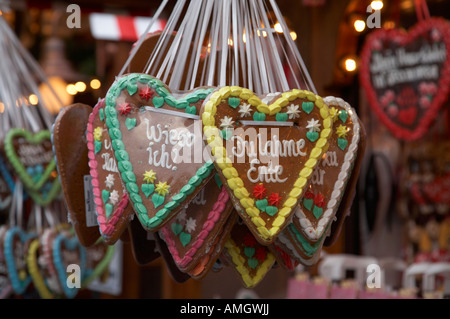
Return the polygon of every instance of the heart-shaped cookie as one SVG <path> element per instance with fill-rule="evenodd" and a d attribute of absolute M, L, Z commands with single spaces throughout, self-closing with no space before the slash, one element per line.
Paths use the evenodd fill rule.
<path fill-rule="evenodd" d="M 60 190 L 60 186 L 54 158 L 51 140 L 51 132 L 47 130 L 42 130 L 34 134 L 24 129 L 15 128 L 8 131 L 5 140 L 5 151 L 7 158 L 13 167 L 18 176 L 22 181 L 28 193 L 33 199 L 37 203 L 42 206 L 45 206 L 52 202 L 59 194 Z"/>
<path fill-rule="evenodd" d="M 289 250 L 284 247 L 284 245 L 280 244 L 280 242 L 276 240 L 276 241 L 269 246 L 268 247 L 275 257 L 277 264 L 281 265 L 283 268 L 289 271 L 293 271 L 298 266 L 299 262 L 299 261 L 294 258 L 292 258 L 290 252 L 289 254 Z"/>
<path fill-rule="evenodd" d="M 31 282 L 31 278 L 26 263 L 26 253 L 25 246 L 27 241 L 36 238 L 36 234 L 27 232 L 18 226 L 15 226 L 8 229 L 5 234 L 4 243 L 4 254 L 9 278 L 13 289 L 16 294 L 20 294 L 24 293 Z"/>
<path fill-rule="evenodd" d="M 61 232 L 54 238 L 52 252 L 54 264 L 57 272 L 60 284 L 64 294 L 68 298 L 73 298 L 77 295 L 85 278 L 86 262 L 86 248 L 81 245 L 77 237 L 67 232 Z M 80 285 L 80 287 L 67 285 L 68 277 L 71 274 L 67 272 L 67 267 L 70 265 L 78 265 L 80 270 L 79 274 L 81 278 L 78 278 Z"/>
<path fill-rule="evenodd" d="M 324 102 L 328 105 L 333 122 L 333 131 L 328 148 L 321 161 L 312 174 L 311 182 L 305 194 L 298 204 L 299 206 L 293 218 L 296 228 L 303 232 L 307 241 L 314 242 L 320 239 L 324 232 L 332 222 L 338 209 L 348 181 L 352 173 L 358 149 L 360 139 L 361 131 L 359 120 L 353 108 L 347 103 L 340 98 L 330 97 L 325 97 Z"/>
<path fill-rule="evenodd" d="M 450 85 L 450 25 L 446 20 L 439 18 L 431 18 L 418 23 L 407 32 L 397 29 L 377 29 L 369 35 L 362 49 L 360 75 L 360 80 L 365 90 L 370 106 L 379 118 L 396 137 L 405 140 L 414 140 L 424 136 L 432 122 L 436 117 L 440 108 L 447 99 Z"/>
<path fill-rule="evenodd" d="M 198 88 L 180 97 L 175 97 L 163 83 L 149 75 L 133 73 L 119 78 L 110 88 L 105 99 L 106 104 L 105 108 L 106 122 L 117 162 L 117 166 L 133 207 L 144 229 L 148 231 L 155 231 L 161 228 L 189 202 L 195 197 L 213 175 L 214 167 L 210 159 L 205 160 L 203 143 L 200 124 L 194 120 L 198 118 L 198 110 L 202 102 L 212 89 Z"/>
<path fill-rule="evenodd" d="M 85 135 L 89 117 L 92 111 L 92 107 L 88 105 L 79 103 L 67 106 L 61 109 L 53 125 L 52 134 L 53 147 L 64 197 L 72 225 L 82 245 L 86 247 L 94 244 L 100 236 L 99 228 L 96 224 L 88 226 L 86 213 L 84 177 L 89 176 L 90 172 L 88 161 L 88 152 L 87 143 Z"/>
<path fill-rule="evenodd" d="M 210 247 L 215 241 L 218 235 L 228 236 L 221 231 L 232 211 L 233 207 L 226 189 L 222 185 L 219 178 L 219 185 L 216 181 L 216 178 L 212 178 L 194 199 L 165 226 L 159 230 L 160 237 L 165 241 L 172 256 L 179 269 L 184 272 L 189 272 L 199 261 L 202 257 L 210 251 Z"/>
<path fill-rule="evenodd" d="M 327 147 L 332 131 L 332 122 L 327 106 L 320 97 L 308 91 L 296 90 L 259 97 L 249 90 L 238 87 L 223 87 L 211 94 L 202 109 L 202 117 L 204 133 L 215 160 L 215 164 L 223 182 L 228 188 L 236 209 L 261 244 L 269 245 L 290 221 L 293 211 L 308 185 L 313 172 Z"/>
<path fill-rule="evenodd" d="M 97 103 L 89 117 L 89 121 L 87 127 L 87 141 L 90 172 L 92 179 L 94 201 L 96 205 L 97 219 L 100 231 L 105 241 L 111 245 L 115 243 L 126 229 L 134 212 L 122 183 L 114 154 L 105 121 L 104 106 L 104 100 L 102 99 Z"/>
<path fill-rule="evenodd" d="M 261 245 L 243 222 L 240 220 L 234 224 L 230 237 L 226 242 L 223 254 L 229 264 L 232 265 L 241 278 L 246 288 L 252 288 L 259 284 L 264 277 L 272 268 L 275 262 L 275 258 L 267 246 Z"/>

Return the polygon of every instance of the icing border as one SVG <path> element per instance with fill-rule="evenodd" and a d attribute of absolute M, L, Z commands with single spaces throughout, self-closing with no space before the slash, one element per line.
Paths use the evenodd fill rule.
<path fill-rule="evenodd" d="M 148 85 L 155 90 L 157 94 L 164 98 L 164 102 L 173 107 L 180 109 L 186 109 L 189 103 L 193 103 L 206 98 L 213 89 L 199 89 L 178 99 L 173 96 L 164 86 L 163 82 L 147 74 L 133 73 L 124 76 L 117 80 L 110 88 L 105 98 L 105 116 L 107 125 L 117 161 L 118 168 L 121 173 L 122 180 L 126 187 L 128 195 L 143 226 L 150 231 L 154 230 L 170 216 L 170 212 L 175 208 L 194 190 L 210 175 L 214 167 L 213 162 L 209 161 L 199 168 L 196 173 L 185 186 L 181 189 L 179 193 L 173 196 L 171 201 L 166 204 L 165 207 L 156 212 L 155 216 L 149 218 L 146 207 L 142 203 L 143 201 L 140 189 L 136 183 L 136 177 L 133 171 L 131 163 L 128 161 L 129 155 L 121 139 L 122 135 L 119 122 L 117 116 L 116 103 L 116 99 L 125 88 L 131 96 L 137 92 L 137 82 Z M 175 196 L 179 200 L 172 200 Z"/>
<path fill-rule="evenodd" d="M 222 87 L 211 95 L 209 100 L 204 106 L 204 111 L 202 115 L 203 129 L 212 153 L 215 158 L 215 162 L 220 169 L 227 180 L 227 184 L 239 200 L 241 206 L 257 229 L 259 235 L 265 240 L 272 241 L 281 230 L 281 226 L 285 224 L 287 220 L 292 214 L 292 209 L 297 203 L 314 169 L 319 162 L 321 157 L 328 145 L 328 140 L 331 135 L 332 129 L 332 122 L 327 106 L 321 97 L 311 92 L 297 89 L 281 93 L 281 97 L 270 105 L 264 103 L 250 90 L 235 86 L 230 87 Z M 309 156 L 305 161 L 304 167 L 300 172 L 294 186 L 278 212 L 277 217 L 273 220 L 271 229 L 265 227 L 265 222 L 260 216 L 260 211 L 255 205 L 254 201 L 249 197 L 249 193 L 243 185 L 242 179 L 238 176 L 236 171 L 228 159 L 226 150 L 223 146 L 222 137 L 217 133 L 219 130 L 215 124 L 215 115 L 217 111 L 217 107 L 222 100 L 231 96 L 240 98 L 255 106 L 258 112 L 271 115 L 277 114 L 282 108 L 287 106 L 289 102 L 299 98 L 307 99 L 319 108 L 322 119 L 323 128 L 320 132 L 320 136 L 311 151 Z"/>
<path fill-rule="evenodd" d="M 358 146 L 360 139 L 360 126 L 358 118 L 354 109 L 346 102 L 340 98 L 331 96 L 327 96 L 323 100 L 329 107 L 336 106 L 336 105 L 345 109 L 349 115 L 353 123 L 353 135 L 351 143 L 344 157 L 344 162 L 338 175 L 338 180 L 335 182 L 331 197 L 328 201 L 327 208 L 321 217 L 319 218 L 317 227 L 315 228 L 298 205 L 294 215 L 299 219 L 299 223 L 302 227 L 302 231 L 310 240 L 319 240 L 322 236 L 330 219 L 334 217 L 344 193 L 346 184 L 350 176 L 352 169 L 352 165 L 356 157 Z"/>
<path fill-rule="evenodd" d="M 38 262 L 36 256 L 38 250 L 40 245 L 39 239 L 36 239 L 31 242 L 26 259 L 27 267 L 33 283 L 38 292 L 40 297 L 44 299 L 53 299 L 54 297 L 53 293 L 49 289 L 46 284 L 44 279 L 39 270 Z"/>
<path fill-rule="evenodd" d="M 215 225 L 221 214 L 225 211 L 229 197 L 228 193 L 223 185 L 217 200 L 213 206 L 212 210 L 208 213 L 208 217 L 203 225 L 202 229 L 196 238 L 196 241 L 192 243 L 192 247 L 187 251 L 185 255 L 181 258 L 177 249 L 176 250 L 175 242 L 172 235 L 170 231 L 167 227 L 163 227 L 160 231 L 163 236 L 161 236 L 165 241 L 174 259 L 175 263 L 179 266 L 180 270 L 186 268 L 192 261 L 194 256 L 197 252 L 204 244 L 205 240 L 210 233 L 213 229 Z"/>

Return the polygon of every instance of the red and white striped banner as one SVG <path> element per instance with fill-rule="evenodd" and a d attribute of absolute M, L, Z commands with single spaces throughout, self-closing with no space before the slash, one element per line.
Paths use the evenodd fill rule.
<path fill-rule="evenodd" d="M 151 17 L 125 16 L 102 13 L 91 13 L 89 16 L 90 26 L 91 32 L 94 38 L 98 40 L 123 41 L 127 41 L 134 42 L 138 40 L 141 35 L 145 32 L 148 26 L 151 21 Z M 153 24 L 149 31 L 149 33 L 163 30 L 165 25 L 165 21 L 158 19 Z"/>

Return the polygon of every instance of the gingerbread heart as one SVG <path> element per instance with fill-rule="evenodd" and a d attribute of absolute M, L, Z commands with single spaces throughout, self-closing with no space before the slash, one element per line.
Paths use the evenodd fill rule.
<path fill-rule="evenodd" d="M 217 177 L 219 183 L 217 183 L 216 178 L 211 179 L 195 198 L 165 226 L 159 230 L 160 237 L 165 241 L 172 256 L 179 269 L 184 272 L 189 272 L 210 250 L 211 244 L 215 242 L 219 234 L 226 237 L 228 235 L 223 233 L 223 227 L 231 214 L 233 207 L 226 189 L 222 185 L 221 180 Z"/>
<path fill-rule="evenodd" d="M 199 192 L 213 175 L 214 167 L 210 159 L 205 159 L 200 125 L 195 122 L 201 103 L 212 90 L 202 88 L 196 89 L 181 97 L 175 97 L 163 83 L 149 75 L 133 73 L 119 78 L 110 88 L 105 99 L 106 104 L 105 108 L 106 122 L 117 162 L 117 166 L 133 207 L 144 229 L 148 231 L 157 231 L 183 208 L 185 203 L 190 202 Z"/>
<path fill-rule="evenodd" d="M 329 142 L 329 146 L 320 163 L 316 168 L 312 175 L 311 182 L 305 194 L 301 200 L 294 216 L 293 221 L 296 227 L 305 235 L 305 239 L 311 242 L 317 242 L 332 222 L 338 209 L 348 181 L 352 173 L 354 164 L 358 149 L 360 139 L 361 131 L 359 120 L 353 108 L 342 99 L 333 97 L 327 97 L 323 99 L 328 106 L 333 122 L 333 133 Z"/>
<path fill-rule="evenodd" d="M 241 278 L 246 288 L 252 288 L 259 284 L 265 276 L 271 269 L 275 262 L 275 257 L 268 248 L 269 247 L 260 244 L 242 221 L 243 220 L 238 220 L 231 231 L 230 237 L 225 244 L 225 249 L 223 255 L 229 264 L 232 265 Z"/>
<path fill-rule="evenodd" d="M 31 278 L 26 263 L 26 253 L 25 246 L 28 240 L 36 238 L 36 234 L 27 232 L 18 226 L 15 226 L 8 229 L 5 234 L 4 243 L 4 254 L 9 278 L 13 289 L 16 294 L 20 294 L 24 293 L 31 282 Z"/>
<path fill-rule="evenodd" d="M 414 140 L 424 136 L 432 122 L 436 117 L 440 108 L 447 99 L 450 85 L 450 25 L 446 20 L 439 18 L 431 18 L 418 23 L 407 32 L 395 29 L 378 29 L 369 35 L 362 49 L 360 75 L 360 80 L 363 86 L 372 110 L 377 114 L 381 122 L 398 138 L 405 140 Z"/>
<path fill-rule="evenodd" d="M 282 93 L 270 94 L 260 98 L 249 90 L 238 87 L 223 87 L 211 94 L 202 109 L 203 128 L 208 144 L 215 159 L 214 163 L 221 178 L 229 191 L 237 211 L 259 242 L 268 246 L 290 221 L 293 211 L 308 185 L 313 172 L 327 147 L 332 131 L 332 122 L 327 106 L 320 97 L 308 91 L 294 90 Z"/>
<path fill-rule="evenodd" d="M 13 128 L 9 131 L 5 138 L 5 150 L 7 158 L 13 167 L 18 176 L 22 181 L 28 193 L 33 199 L 37 203 L 42 206 L 48 205 L 59 195 L 60 189 L 60 185 L 53 153 L 51 139 L 51 132 L 47 130 L 42 130 L 34 134 L 24 129 Z"/>
<path fill-rule="evenodd" d="M 86 248 L 81 245 L 77 237 L 72 235 L 68 232 L 60 232 L 55 238 L 53 242 L 52 254 L 55 267 L 58 274 L 58 278 L 64 294 L 68 298 L 73 298 L 78 294 L 81 284 L 84 280 L 86 275 L 84 271 L 86 268 Z M 78 265 L 80 270 L 80 278 L 78 278 L 80 285 L 78 288 L 75 284 L 73 287 L 67 284 L 68 280 L 68 276 L 67 267 L 70 265 Z"/>
<path fill-rule="evenodd" d="M 92 179 L 94 201 L 96 205 L 97 219 L 100 231 L 105 241 L 111 245 L 116 242 L 127 228 L 134 211 L 128 199 L 127 194 L 122 184 L 119 172 L 106 125 L 104 111 L 104 101 L 102 98 L 98 103 L 90 115 L 87 127 L 87 142 L 90 172 Z"/>
<path fill-rule="evenodd" d="M 78 103 L 62 108 L 53 125 L 52 134 L 53 147 L 64 197 L 69 214 L 70 220 L 81 244 L 86 247 L 94 244 L 100 236 L 99 228 L 96 222 L 96 217 L 94 211 L 94 222 L 88 223 L 88 216 L 86 215 L 85 192 L 85 177 L 89 177 L 88 152 L 86 137 L 85 137 L 89 116 L 92 111 L 92 107 L 88 105 Z"/>

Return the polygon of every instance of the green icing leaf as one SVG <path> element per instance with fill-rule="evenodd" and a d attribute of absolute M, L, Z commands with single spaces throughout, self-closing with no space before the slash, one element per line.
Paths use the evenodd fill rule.
<path fill-rule="evenodd" d="M 155 192 L 152 196 L 152 201 L 154 205 L 155 209 L 156 208 L 160 206 L 164 203 L 165 199 L 165 196 L 162 196 L 156 193 Z"/>
<path fill-rule="evenodd" d="M 344 123 L 347 121 L 348 116 L 348 112 L 344 110 L 342 110 L 340 111 L 338 116 L 340 120 Z"/>
<path fill-rule="evenodd" d="M 225 129 L 220 131 L 221 133 L 222 138 L 226 140 L 229 140 L 232 136 L 233 135 L 232 131 L 228 129 Z"/>
<path fill-rule="evenodd" d="M 183 225 L 177 223 L 174 223 L 172 224 L 171 225 L 172 232 L 176 235 L 179 235 L 182 231 L 183 229 Z"/>
<path fill-rule="evenodd" d="M 157 96 L 153 98 L 153 103 L 154 107 L 159 108 L 163 106 L 164 102 L 164 98 L 163 97 L 159 97 Z"/>
<path fill-rule="evenodd" d="M 190 243 L 191 239 L 191 235 L 187 233 L 183 232 L 181 232 L 179 236 L 180 242 L 182 243 L 183 247 L 185 247 Z"/>
<path fill-rule="evenodd" d="M 153 193 L 155 188 L 154 184 L 142 184 L 141 187 L 141 189 L 147 199 L 152 193 Z"/>
<path fill-rule="evenodd" d="M 259 210 L 264 211 L 266 211 L 267 205 L 268 207 L 268 203 L 267 199 L 263 199 L 261 200 L 257 200 L 256 202 L 256 206 Z"/>
<path fill-rule="evenodd" d="M 313 204 L 313 199 L 311 199 L 303 198 L 303 206 L 309 211 L 311 211 Z"/>
<path fill-rule="evenodd" d="M 256 112 L 253 115 L 253 120 L 256 121 L 265 121 L 266 117 L 266 115 L 264 113 Z"/>
<path fill-rule="evenodd" d="M 255 269 L 258 265 L 258 260 L 254 258 L 250 258 L 249 260 L 248 258 L 248 262 L 247 260 L 249 266 L 251 269 Z"/>
<path fill-rule="evenodd" d="M 101 151 L 102 147 L 102 142 L 100 141 L 95 140 L 94 143 L 95 150 L 94 148 L 95 154 L 96 154 Z"/>
<path fill-rule="evenodd" d="M 101 108 L 99 111 L 99 117 L 102 122 L 103 122 L 105 117 L 104 112 L 103 108 L 102 110 Z"/>
<path fill-rule="evenodd" d="M 110 196 L 110 192 L 106 190 L 102 190 L 102 199 L 105 204 L 108 200 Z"/>
<path fill-rule="evenodd" d="M 133 84 L 129 82 L 128 81 L 127 90 L 130 96 L 134 95 L 137 91 L 137 85 L 135 84 Z"/>
<path fill-rule="evenodd" d="M 319 137 L 319 133 L 317 132 L 309 131 L 306 134 L 306 136 L 311 142 L 315 142 Z"/>
<path fill-rule="evenodd" d="M 244 253 L 248 258 L 252 258 L 254 256 L 255 252 L 255 248 L 251 247 L 244 247 Z"/>
<path fill-rule="evenodd" d="M 240 104 L 240 99 L 235 97 L 230 97 L 228 100 L 228 104 L 233 108 L 235 108 L 239 106 Z"/>
<path fill-rule="evenodd" d="M 302 105 L 303 112 L 304 111 L 308 114 L 310 114 L 312 111 L 314 107 L 314 106 L 313 102 L 303 102 Z"/>
<path fill-rule="evenodd" d="M 323 208 L 316 206 L 314 206 L 313 210 L 313 214 L 317 220 L 318 219 L 320 218 L 320 217 L 323 213 Z"/>
<path fill-rule="evenodd" d="M 338 138 L 337 141 L 337 143 L 340 149 L 345 150 L 348 144 L 348 141 L 347 140 L 342 138 Z"/>
<path fill-rule="evenodd" d="M 215 181 L 218 187 L 220 188 L 224 185 L 223 184 L 220 178 L 219 174 L 216 173 L 214 177 L 215 179 Z"/>
<path fill-rule="evenodd" d="M 105 205 L 105 209 L 106 217 L 109 219 L 112 213 L 113 207 L 113 205 L 108 203 Z"/>
<path fill-rule="evenodd" d="M 288 120 L 288 114 L 286 113 L 277 113 L 276 116 L 276 121 L 280 121 L 284 122 Z"/>
<path fill-rule="evenodd" d="M 186 113 L 195 115 L 197 114 L 197 110 L 195 106 L 194 105 L 186 107 L 185 111 Z"/>
<path fill-rule="evenodd" d="M 273 206 L 267 206 L 265 211 L 268 215 L 273 216 L 278 212 L 278 211 L 277 207 Z"/>
<path fill-rule="evenodd" d="M 134 118 L 127 118 L 125 121 L 125 125 L 128 130 L 129 130 L 133 129 L 136 125 L 136 119 Z"/>

